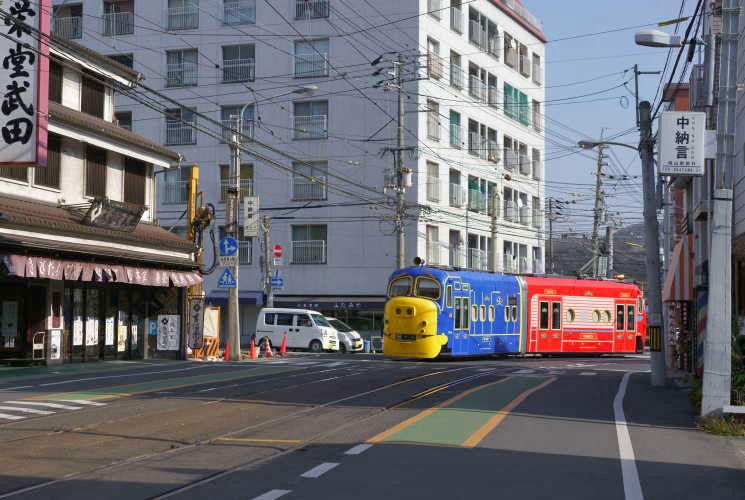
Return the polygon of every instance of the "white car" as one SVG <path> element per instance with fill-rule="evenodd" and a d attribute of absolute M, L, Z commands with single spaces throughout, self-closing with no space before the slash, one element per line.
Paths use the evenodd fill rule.
<path fill-rule="evenodd" d="M 330 317 L 326 317 L 330 325 L 336 329 L 338 334 L 340 352 L 358 352 L 363 350 L 363 341 L 360 334 L 345 323 L 338 319 Z"/>
<path fill-rule="evenodd" d="M 257 341 L 265 337 L 269 339 L 273 347 L 279 348 L 282 338 L 286 336 L 287 348 L 308 349 L 312 352 L 335 351 L 339 349 L 336 330 L 327 321 L 325 317 L 316 311 L 300 309 L 272 308 L 263 308 L 260 312 L 257 320 L 256 331 Z"/>

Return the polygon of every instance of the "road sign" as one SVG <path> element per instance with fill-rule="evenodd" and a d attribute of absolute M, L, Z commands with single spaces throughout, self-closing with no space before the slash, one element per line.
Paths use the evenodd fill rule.
<path fill-rule="evenodd" d="M 258 237 L 259 221 L 259 197 L 253 196 L 244 197 L 244 237 Z"/>
<path fill-rule="evenodd" d="M 283 279 L 281 278 L 272 278 L 272 287 L 277 288 L 282 288 L 283 286 Z"/>
<path fill-rule="evenodd" d="M 203 346 L 204 309 L 205 306 L 203 297 L 193 297 L 189 299 L 189 306 L 190 312 L 187 339 L 187 345 L 192 349 L 201 349 Z"/>
<path fill-rule="evenodd" d="M 238 265 L 238 255 L 231 255 L 227 256 L 218 256 L 218 265 L 225 267 L 232 267 Z"/>
<path fill-rule="evenodd" d="M 273 246 L 273 253 L 275 257 L 282 257 L 282 249 L 281 245 L 277 244 Z"/>
<path fill-rule="evenodd" d="M 683 112 L 669 111 L 661 114 L 658 130 L 659 131 L 658 148 L 659 155 L 658 170 L 659 175 L 679 175 L 700 176 L 704 175 L 705 167 L 705 154 L 704 147 L 706 114 L 702 112 Z"/>
<path fill-rule="evenodd" d="M 236 288 L 236 281 L 234 276 L 230 269 L 226 267 L 223 270 L 218 280 L 217 284 L 218 288 Z"/>
<path fill-rule="evenodd" d="M 237 254 L 238 250 L 238 246 L 237 242 L 234 238 L 230 237 L 225 237 L 220 240 L 219 245 L 220 256 L 229 256 Z"/>

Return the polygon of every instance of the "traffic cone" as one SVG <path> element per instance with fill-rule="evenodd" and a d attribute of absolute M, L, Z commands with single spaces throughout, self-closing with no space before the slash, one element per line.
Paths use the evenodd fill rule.
<path fill-rule="evenodd" d="M 250 359 L 254 360 L 257 359 L 257 358 L 254 339 L 252 337 L 250 344 Z"/>
<path fill-rule="evenodd" d="M 266 348 L 264 356 L 265 358 L 269 358 L 273 357 L 271 343 L 267 337 L 266 342 Z"/>
<path fill-rule="evenodd" d="M 224 357 L 224 361 L 228 361 L 229 359 L 229 344 L 226 340 L 225 346 Z"/>
<path fill-rule="evenodd" d="M 285 331 L 285 333 L 282 340 L 279 353 L 280 356 L 284 356 L 286 352 L 286 337 L 287 333 Z"/>

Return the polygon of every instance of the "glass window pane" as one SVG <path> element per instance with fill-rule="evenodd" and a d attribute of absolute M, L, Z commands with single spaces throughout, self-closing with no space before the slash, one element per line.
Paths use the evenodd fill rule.
<path fill-rule="evenodd" d="M 293 314 L 285 313 L 277 313 L 276 321 L 276 325 L 287 326 L 292 326 L 293 322 Z"/>
<path fill-rule="evenodd" d="M 460 329 L 461 327 L 460 322 L 461 324 L 461 298 L 459 297 L 455 297 L 454 312 L 454 328 L 456 329 Z"/>
<path fill-rule="evenodd" d="M 556 330 L 561 329 L 561 303 L 555 302 L 552 305 L 552 329 Z"/>
<path fill-rule="evenodd" d="M 627 305 L 627 330 L 630 331 L 635 331 L 635 310 L 634 305 Z"/>
<path fill-rule="evenodd" d="M 411 293 L 413 281 L 411 277 L 407 276 L 402 276 L 404 277 L 399 277 L 393 280 L 390 285 L 389 294 L 390 297 L 403 296 L 409 296 Z"/>
<path fill-rule="evenodd" d="M 428 298 L 436 300 L 440 298 L 440 284 L 432 279 L 424 278 L 419 278 L 416 283 L 416 296 L 421 297 Z"/>
<path fill-rule="evenodd" d="M 616 329 L 620 331 L 624 331 L 624 306 L 622 305 L 617 305 L 616 324 Z"/>
<path fill-rule="evenodd" d="M 274 313 L 265 313 L 265 324 L 269 325 L 273 325 L 275 324 L 275 320 L 276 314 Z"/>
<path fill-rule="evenodd" d="M 540 302 L 540 329 L 549 329 L 549 311 L 548 302 Z"/>
<path fill-rule="evenodd" d="M 307 315 L 296 315 L 296 326 L 304 326 L 306 327 L 313 326 L 312 322 L 309 316 Z"/>

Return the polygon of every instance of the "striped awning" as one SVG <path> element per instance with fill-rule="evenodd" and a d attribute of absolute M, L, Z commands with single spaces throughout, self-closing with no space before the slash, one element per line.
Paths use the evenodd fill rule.
<path fill-rule="evenodd" d="M 663 301 L 689 301 L 693 300 L 693 282 L 694 270 L 693 247 L 693 235 L 685 235 L 676 245 L 673 252 L 672 260 L 667 269 L 662 296 Z"/>

